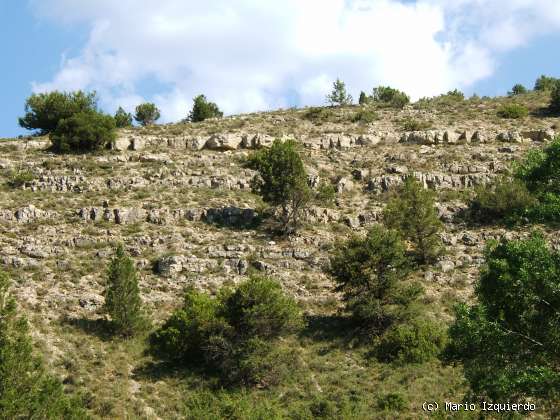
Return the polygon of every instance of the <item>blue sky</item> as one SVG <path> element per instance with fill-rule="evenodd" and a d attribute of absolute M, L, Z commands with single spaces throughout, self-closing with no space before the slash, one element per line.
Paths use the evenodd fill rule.
<path fill-rule="evenodd" d="M 530 88 L 540 74 L 560 76 L 560 60 L 556 52 L 560 41 L 560 3 L 542 0 L 490 0 L 486 2 L 475 0 L 424 0 L 410 1 L 384 0 L 290 0 L 264 2 L 255 0 L 216 0 L 211 3 L 182 0 L 161 0 L 156 9 L 149 0 L 83 0 L 78 4 L 72 0 L 0 1 L 0 23 L 3 33 L 0 48 L 4 60 L 0 101 L 0 138 L 27 133 L 17 125 L 17 117 L 22 115 L 25 98 L 35 91 L 86 89 L 98 91 L 102 109 L 112 113 L 120 104 L 131 111 L 140 101 L 154 101 L 162 110 L 164 122 L 177 121 L 186 115 L 196 94 L 205 93 L 228 113 L 320 104 L 335 77 L 344 79 L 354 96 L 379 84 L 388 84 L 405 90 L 414 97 L 435 95 L 456 87 L 468 94 L 503 95 L 518 81 Z"/>

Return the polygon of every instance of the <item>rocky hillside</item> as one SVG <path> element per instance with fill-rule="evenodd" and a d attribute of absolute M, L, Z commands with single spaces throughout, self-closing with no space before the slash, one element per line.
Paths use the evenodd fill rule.
<path fill-rule="evenodd" d="M 335 313 L 340 304 L 325 269 L 332 244 L 354 232 L 362 232 L 378 221 L 389 194 L 410 174 L 438 193 L 438 211 L 445 225 L 446 254 L 434 265 L 419 273 L 434 312 L 447 319 L 455 301 L 469 299 L 482 259 L 484 242 L 505 234 L 514 237 L 527 235 L 529 229 L 513 231 L 500 227 L 474 226 L 461 218 L 474 187 L 486 185 L 506 171 L 512 161 L 530 149 L 543 146 L 559 131 L 558 120 L 540 113 L 548 98 L 535 93 L 524 99 L 532 114 L 521 120 L 499 119 L 495 110 L 506 98 L 409 106 L 402 110 L 378 109 L 375 121 L 362 124 L 359 119 L 360 107 L 290 110 L 235 116 L 201 123 L 155 126 L 121 131 L 113 151 L 96 155 L 56 155 L 49 152 L 47 138 L 9 139 L 0 141 L 0 170 L 2 186 L 0 202 L 0 261 L 16 281 L 15 292 L 19 304 L 29 314 L 35 338 L 53 368 L 69 386 L 94 394 L 90 408 L 94 416 L 109 418 L 180 418 L 181 380 L 173 375 L 155 378 L 140 368 L 147 360 L 138 341 L 116 343 L 101 334 L 96 326 L 103 300 L 104 272 L 116 243 L 122 242 L 140 269 L 143 302 L 157 324 L 181 302 L 182 292 L 188 284 L 214 292 L 223 283 L 238 282 L 252 269 L 273 275 L 295 296 L 310 317 Z M 331 182 L 337 191 L 335 203 L 328 207 L 314 206 L 306 211 L 304 227 L 297 235 L 284 238 L 272 236 L 263 226 L 266 209 L 260 199 L 251 193 L 250 182 L 254 173 L 242 165 L 251 150 L 271 144 L 274 138 L 293 138 L 299 141 L 311 184 L 315 188 L 323 181 Z M 312 365 L 309 386 L 319 393 L 336 393 L 336 375 L 323 374 L 334 365 L 341 366 L 342 377 L 356 376 L 356 385 L 372 380 L 362 372 L 372 370 L 377 382 L 381 373 L 355 354 L 322 355 L 324 345 L 304 347 L 305 359 Z M 407 384 L 410 413 L 414 413 L 423 395 L 433 391 L 449 398 L 460 396 L 461 379 L 440 366 L 429 377 L 444 384 L 435 390 L 420 372 Z M 388 392 L 396 386 L 397 378 L 389 376 L 382 388 Z M 547 232 L 557 241 L 556 231 Z M 422 130 L 406 131 L 416 125 Z M 18 183 L 18 175 L 27 174 Z"/>

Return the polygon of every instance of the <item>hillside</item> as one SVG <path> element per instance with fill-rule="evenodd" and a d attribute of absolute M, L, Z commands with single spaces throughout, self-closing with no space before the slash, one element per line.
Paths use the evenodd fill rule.
<path fill-rule="evenodd" d="M 115 149 L 102 154 L 59 155 L 48 152 L 48 138 L 10 139 L 0 140 L 0 249 L 0 261 L 14 280 L 17 302 L 30 318 L 36 347 L 46 355 L 50 368 L 61 377 L 69 390 L 81 390 L 91 396 L 89 408 L 94 418 L 184 418 L 199 410 L 233 418 L 250 409 L 258 419 L 275 412 L 292 419 L 325 403 L 326 418 L 395 418 L 395 413 L 383 405 L 384 398 L 395 393 L 403 398 L 400 418 L 419 418 L 423 401 L 461 401 L 467 389 L 460 367 L 436 362 L 400 367 L 380 363 L 368 356 L 368 349 L 349 338 L 339 317 L 340 299 L 326 270 L 332 245 L 354 233 L 362 233 L 379 220 L 388 198 L 410 173 L 437 194 L 437 209 L 445 227 L 442 237 L 447 250 L 438 262 L 415 273 L 426 289 L 425 301 L 436 318 L 451 321 L 454 303 L 471 300 L 487 239 L 527 237 L 533 226 L 476 225 L 462 217 L 475 187 L 487 185 L 507 172 L 513 160 L 521 158 L 528 150 L 543 147 L 560 131 L 560 120 L 542 111 L 549 101 L 546 94 L 531 93 L 515 98 L 531 111 L 527 118 L 507 120 L 496 116 L 497 108 L 511 98 L 423 101 L 402 109 L 378 108 L 370 116 L 360 107 L 294 109 L 234 116 L 197 123 L 162 125 L 120 130 Z M 296 297 L 309 320 L 303 333 L 286 344 L 296 351 L 302 366 L 287 383 L 276 388 L 248 391 L 215 389 L 215 384 L 199 375 L 159 365 L 145 351 L 144 337 L 116 341 L 105 333 L 100 309 L 103 304 L 104 274 L 115 245 L 121 241 L 139 269 L 143 302 L 155 324 L 161 323 L 180 303 L 186 286 L 214 292 L 223 284 L 239 283 L 252 270 L 278 278 L 287 292 Z M 297 140 L 314 189 L 324 181 L 334 184 L 337 200 L 329 206 L 315 204 L 305 213 L 303 229 L 288 237 L 274 236 L 266 227 L 266 205 L 250 191 L 254 172 L 243 165 L 252 150 L 270 145 L 275 138 Z M 558 230 L 542 226 L 551 242 L 559 247 Z M 19 183 L 15 175 L 27 174 Z"/>

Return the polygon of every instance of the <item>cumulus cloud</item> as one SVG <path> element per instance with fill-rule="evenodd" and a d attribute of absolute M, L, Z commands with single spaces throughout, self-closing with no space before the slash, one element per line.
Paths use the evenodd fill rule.
<path fill-rule="evenodd" d="M 185 0 L 162 0 L 156 3 L 148 0 L 81 0 L 79 7 L 74 0 L 31 0 L 31 5 L 39 18 L 50 19 L 63 25 L 86 25 L 90 30 L 88 42 L 78 56 L 64 58 L 59 71 L 51 80 L 33 83 L 36 91 L 59 89 L 96 89 L 108 110 L 123 105 L 130 108 L 142 100 L 153 100 L 159 105 L 165 121 L 174 121 L 185 117 L 195 95 L 204 93 L 229 113 L 245 112 L 297 105 L 321 104 L 335 77 L 341 77 L 354 94 L 381 84 L 388 84 L 405 90 L 415 98 L 434 95 L 456 87 L 464 88 L 491 74 L 495 67 L 495 53 L 517 47 L 532 37 L 543 33 L 543 23 L 549 30 L 560 27 L 560 7 L 547 0 L 453 0 L 420 0 L 413 2 L 390 0 L 215 0 L 208 2 Z M 155 80 L 160 90 L 150 95 L 143 93 L 146 80 Z"/>

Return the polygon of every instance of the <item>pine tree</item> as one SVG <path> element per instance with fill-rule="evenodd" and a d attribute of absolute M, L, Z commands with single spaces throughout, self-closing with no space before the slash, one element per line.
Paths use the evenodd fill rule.
<path fill-rule="evenodd" d="M 119 334 L 126 336 L 131 336 L 143 329 L 146 325 L 146 320 L 141 308 L 142 303 L 141 301 L 136 270 L 133 261 L 125 253 L 123 246 L 119 245 L 116 250 L 116 254 L 109 266 L 107 274 L 108 278 L 107 286 L 105 292 L 105 301 L 104 310 L 110 315 L 114 329 Z"/>
<path fill-rule="evenodd" d="M 326 98 L 328 103 L 334 106 L 341 106 L 350 105 L 352 102 L 352 96 L 347 93 L 345 83 L 338 78 L 333 84 L 333 89 L 331 93 Z"/>
<path fill-rule="evenodd" d="M 78 398 L 66 396 L 61 381 L 46 373 L 41 359 L 33 355 L 33 346 L 29 333 L 29 326 L 24 316 L 18 316 L 16 302 L 9 293 L 10 281 L 6 273 L 0 272 L 0 419 L 32 418 L 41 419 L 79 419 L 88 418 Z"/>
<path fill-rule="evenodd" d="M 132 114 L 128 113 L 121 107 L 119 107 L 114 116 L 115 121 L 117 129 L 118 128 L 122 128 L 131 127 L 133 119 Z"/>
<path fill-rule="evenodd" d="M 434 260 L 442 252 L 441 241 L 438 234 L 442 227 L 442 222 L 439 220 L 435 206 L 435 200 L 433 191 L 426 189 L 413 177 L 408 177 L 405 182 L 398 196 L 389 201 L 384 212 L 384 220 L 386 225 L 390 228 L 397 229 L 402 233 L 404 237 L 411 241 L 415 247 L 415 253 L 419 262 L 426 263 Z"/>

